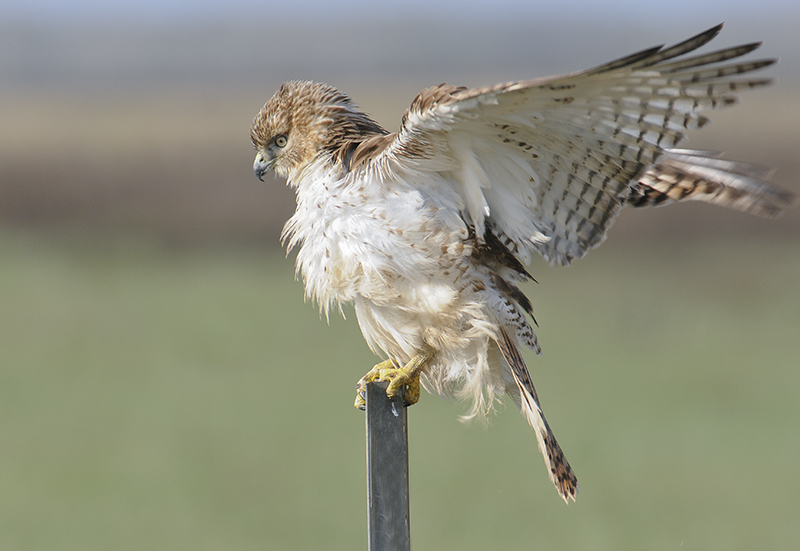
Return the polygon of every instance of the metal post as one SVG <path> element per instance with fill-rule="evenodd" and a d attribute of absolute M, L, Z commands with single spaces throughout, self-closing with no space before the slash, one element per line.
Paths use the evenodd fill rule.
<path fill-rule="evenodd" d="M 367 465 L 368 481 L 368 551 L 408 551 L 410 547 L 408 463 L 407 412 L 402 391 L 391 401 L 386 395 L 387 382 L 367 384 L 366 410 Z"/>

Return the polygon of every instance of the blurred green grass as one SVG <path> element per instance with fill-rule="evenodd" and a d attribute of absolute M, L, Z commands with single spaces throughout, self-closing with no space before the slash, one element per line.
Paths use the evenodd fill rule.
<path fill-rule="evenodd" d="M 363 415 L 352 407 L 354 383 L 376 361 L 361 339 L 355 320 L 332 316 L 329 328 L 308 303 L 284 253 L 250 248 L 163 248 L 135 239 L 6 230 L 0 239 L 0 549 L 196 549 L 357 549 L 366 547 Z M 545 355 L 528 361 L 551 424 L 582 483 L 578 502 L 566 508 L 549 484 L 533 435 L 513 407 L 502 408 L 488 428 L 456 421 L 467 407 L 426 395 L 410 412 L 411 525 L 416 549 L 795 549 L 800 538 L 800 360 L 800 247 L 795 239 L 775 242 L 684 242 L 656 247 L 612 241 L 570 269 L 551 269 L 538 262 L 531 269 L 541 284 L 526 288 L 535 306 Z"/>

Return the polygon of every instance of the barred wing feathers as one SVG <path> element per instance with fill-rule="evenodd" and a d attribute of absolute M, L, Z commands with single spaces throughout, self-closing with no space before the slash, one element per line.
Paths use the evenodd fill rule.
<path fill-rule="evenodd" d="M 427 194 L 454 197 L 462 214 L 481 238 L 486 219 L 490 218 L 495 231 L 513 244 L 514 252 L 526 263 L 532 251 L 540 252 L 551 264 L 566 265 L 601 243 L 623 204 L 646 206 L 682 199 L 699 199 L 770 217 L 792 203 L 795 198 L 760 181 L 764 174 L 755 166 L 721 160 L 712 153 L 673 149 L 686 139 L 685 131 L 703 127 L 709 120 L 701 112 L 736 102 L 735 91 L 767 85 L 770 79 L 737 77 L 776 62 L 772 59 L 724 64 L 758 48 L 759 42 L 690 57 L 675 59 L 706 44 L 720 32 L 720 25 L 675 46 L 652 48 L 583 72 L 557 77 L 508 83 L 474 89 L 441 85 L 422 91 L 405 114 L 398 134 L 382 136 L 385 146 L 372 149 L 376 169 L 387 174 L 408 174 Z M 412 177 L 435 172 L 439 178 Z"/>

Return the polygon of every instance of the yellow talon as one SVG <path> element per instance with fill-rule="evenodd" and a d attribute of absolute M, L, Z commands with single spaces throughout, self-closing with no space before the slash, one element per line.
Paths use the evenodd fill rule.
<path fill-rule="evenodd" d="M 418 402 L 420 395 L 420 374 L 433 355 L 432 351 L 414 356 L 404 367 L 396 368 L 391 360 L 386 360 L 376 365 L 363 377 L 359 381 L 356 388 L 357 392 L 355 407 L 362 410 L 366 408 L 366 385 L 371 382 L 385 381 L 390 383 L 387 389 L 387 395 L 390 399 L 395 397 L 399 389 L 405 385 L 406 389 L 404 397 L 407 405 L 412 405 Z"/>

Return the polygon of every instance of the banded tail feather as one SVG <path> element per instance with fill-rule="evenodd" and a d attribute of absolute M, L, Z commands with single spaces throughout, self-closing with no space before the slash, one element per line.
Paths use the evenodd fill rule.
<path fill-rule="evenodd" d="M 541 408 L 536 391 L 526 366 L 517 346 L 504 329 L 500 328 L 498 344 L 501 353 L 508 364 L 519 393 L 511 392 L 520 410 L 535 432 L 539 449 L 542 454 L 551 480 L 562 498 L 566 503 L 570 498 L 574 501 L 579 489 L 578 480 L 550 428 Z"/>

